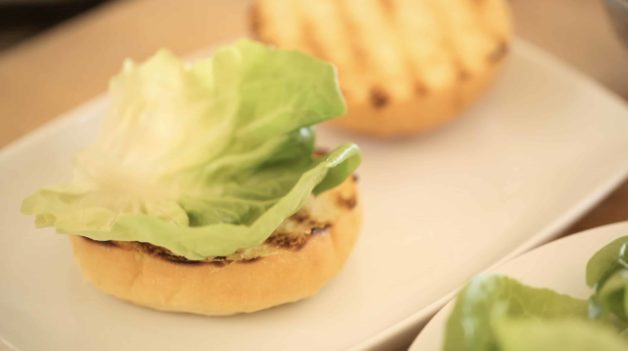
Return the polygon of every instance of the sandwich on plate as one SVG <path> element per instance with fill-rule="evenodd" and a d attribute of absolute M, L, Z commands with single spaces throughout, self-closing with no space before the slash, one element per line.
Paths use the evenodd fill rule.
<path fill-rule="evenodd" d="M 314 125 L 343 114 L 345 107 L 333 66 L 302 53 L 272 49 L 251 41 L 243 40 L 215 51 L 212 57 L 188 65 L 166 51 L 160 51 L 140 65 L 129 60 L 109 84 L 110 105 L 99 136 L 75 158 L 74 177 L 69 183 L 42 188 L 24 200 L 21 211 L 35 216 L 37 227 L 51 227 L 70 237 L 78 264 L 88 280 L 107 294 L 154 309 L 216 315 L 251 312 L 309 297 L 317 292 L 342 267 L 356 241 L 360 225 L 360 203 L 353 173 L 361 159 L 359 148 L 349 143 L 325 152 L 315 150 Z"/>

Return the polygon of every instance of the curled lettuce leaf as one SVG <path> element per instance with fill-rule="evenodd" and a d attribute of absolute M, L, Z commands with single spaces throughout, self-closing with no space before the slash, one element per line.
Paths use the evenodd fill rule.
<path fill-rule="evenodd" d="M 25 199 L 22 205 L 22 212 L 35 215 L 37 225 L 54 227 L 58 232 L 83 236 L 96 240 L 141 241 L 164 247 L 176 254 L 193 260 L 225 255 L 261 244 L 285 219 L 302 207 L 307 198 L 336 186 L 349 176 L 360 163 L 360 150 L 353 144 L 343 145 L 322 157 L 314 158 L 314 133 L 311 126 L 344 113 L 345 109 L 333 66 L 301 53 L 272 49 L 250 41 L 244 40 L 217 50 L 211 58 L 187 66 L 167 51 L 160 51 L 143 64 L 125 63 L 122 72 L 112 79 L 110 86 L 111 105 L 99 139 L 76 157 L 74 178 L 71 183 L 42 189 Z"/>
<path fill-rule="evenodd" d="M 619 329 L 628 329 L 628 236 L 624 236 L 613 241 L 601 249 L 588 261 L 587 265 L 586 276 L 587 284 L 595 290 L 594 295 L 589 299 L 590 313 L 590 317 L 597 319 L 607 319 L 614 323 Z"/>

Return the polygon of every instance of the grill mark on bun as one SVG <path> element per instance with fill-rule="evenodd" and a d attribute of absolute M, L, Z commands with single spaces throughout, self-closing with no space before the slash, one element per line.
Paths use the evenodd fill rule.
<path fill-rule="evenodd" d="M 372 106 L 377 109 L 381 109 L 385 107 L 388 103 L 389 101 L 389 97 L 385 92 L 385 91 L 379 88 L 375 87 L 371 89 L 370 94 L 370 101 Z"/>
<path fill-rule="evenodd" d="M 323 234 L 332 226 L 330 223 L 323 223 L 317 222 L 311 218 L 307 218 L 308 224 L 311 228 L 309 233 L 301 234 L 296 234 L 280 232 L 273 233 L 266 241 L 265 244 L 277 248 L 297 251 L 303 248 L 308 243 L 312 236 L 316 235 Z"/>
<path fill-rule="evenodd" d="M 145 242 L 137 242 L 97 241 L 86 237 L 82 237 L 86 240 L 97 245 L 125 249 L 136 250 L 158 258 L 175 264 L 192 265 L 200 265 L 209 264 L 219 267 L 223 267 L 229 264 L 235 263 L 252 264 L 264 258 L 260 256 L 234 260 L 224 256 L 216 256 L 212 257 L 207 260 L 190 260 L 182 256 L 177 255 L 165 248 Z M 263 244 L 276 248 L 297 251 L 303 248 L 309 241 L 312 236 L 323 234 L 332 226 L 330 223 L 321 223 L 311 218 L 307 212 L 303 208 L 289 219 L 301 224 L 305 223 L 311 228 L 308 233 L 301 233 L 297 234 L 278 232 L 274 232 Z"/>
<path fill-rule="evenodd" d="M 350 210 L 354 208 L 357 204 L 357 200 L 355 196 L 352 196 L 348 198 L 346 198 L 339 194 L 337 197 L 336 201 L 339 207 L 341 207 Z"/>
<path fill-rule="evenodd" d="M 263 258 L 259 256 L 257 257 L 249 258 L 237 261 L 239 263 L 247 264 L 256 262 L 262 259 Z"/>
<path fill-rule="evenodd" d="M 249 12 L 250 22 L 250 29 L 253 34 L 253 38 L 258 39 L 267 39 L 265 38 L 261 38 L 260 34 L 261 32 L 263 22 L 261 16 L 259 6 L 257 3 L 251 5 Z"/>
<path fill-rule="evenodd" d="M 304 247 L 308 240 L 310 236 L 300 235 L 292 235 L 288 233 L 276 233 L 267 239 L 265 243 L 273 247 L 298 251 Z"/>
<path fill-rule="evenodd" d="M 169 250 L 165 248 L 147 243 L 141 242 L 134 242 L 133 244 L 136 248 L 145 253 L 155 256 L 173 263 L 191 265 L 197 265 L 209 263 L 205 261 L 193 260 L 189 260 L 183 256 L 179 256 L 173 253 Z"/>
<path fill-rule="evenodd" d="M 395 3 L 391 0 L 379 0 L 380 5 L 381 7 L 384 11 L 386 15 L 391 15 L 395 10 Z"/>
<path fill-rule="evenodd" d="M 505 40 L 499 40 L 496 46 L 495 47 L 487 57 L 487 60 L 491 65 L 500 61 L 505 57 L 509 50 L 509 46 Z"/>
<path fill-rule="evenodd" d="M 201 261 L 219 267 L 223 267 L 233 262 L 233 261 L 228 259 L 224 256 L 215 256 L 217 257 L 213 257 L 212 260 L 208 261 Z"/>
<path fill-rule="evenodd" d="M 414 92 L 419 96 L 425 96 L 429 95 L 429 90 L 426 84 L 425 84 L 421 81 L 417 79 L 414 84 Z"/>
<path fill-rule="evenodd" d="M 301 209 L 291 217 L 291 219 L 300 224 L 305 222 L 306 221 L 310 218 L 309 214 L 303 209 Z"/>
<path fill-rule="evenodd" d="M 358 75 L 364 74 L 368 69 L 369 52 L 367 47 L 362 42 L 362 34 L 351 14 L 351 9 L 349 9 L 346 1 L 339 1 L 337 4 L 336 9 L 338 13 L 339 20 L 342 25 L 341 33 L 338 34 L 347 38 L 348 50 L 351 57 L 350 61 L 352 70 Z"/>
<path fill-rule="evenodd" d="M 464 82 L 468 81 L 471 77 L 471 76 L 467 70 L 461 66 L 459 66 L 457 77 L 458 81 L 460 82 Z"/>
<path fill-rule="evenodd" d="M 201 265 L 210 264 L 219 267 L 223 267 L 234 262 L 234 261 L 224 256 L 217 256 L 213 257 L 209 260 L 190 260 L 182 256 L 177 255 L 165 248 L 147 243 L 139 242 L 134 242 L 134 246 L 138 247 L 141 251 L 167 261 L 175 264 L 192 265 Z"/>

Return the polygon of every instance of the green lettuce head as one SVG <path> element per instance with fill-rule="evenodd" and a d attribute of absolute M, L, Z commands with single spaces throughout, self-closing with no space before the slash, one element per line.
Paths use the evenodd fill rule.
<path fill-rule="evenodd" d="M 73 181 L 65 185 L 43 188 L 24 200 L 21 211 L 35 216 L 38 227 L 54 227 L 60 233 L 79 235 L 96 240 L 139 241 L 164 247 L 176 254 L 192 260 L 225 255 L 262 244 L 282 222 L 301 208 L 308 197 L 339 185 L 356 169 L 360 162 L 360 151 L 354 144 L 344 144 L 320 158 L 313 157 L 314 133 L 311 126 L 344 113 L 345 109 L 333 66 L 301 53 L 271 49 L 251 41 L 243 40 L 218 50 L 209 58 L 188 66 L 166 51 L 160 51 L 143 64 L 125 63 L 122 72 L 112 79 L 110 86 L 111 105 L 99 139 L 77 156 Z"/>

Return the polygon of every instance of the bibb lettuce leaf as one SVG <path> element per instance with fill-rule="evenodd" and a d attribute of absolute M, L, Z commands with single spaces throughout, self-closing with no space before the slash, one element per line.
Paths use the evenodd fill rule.
<path fill-rule="evenodd" d="M 314 125 L 344 113 L 345 106 L 338 86 L 334 66 L 301 53 L 272 49 L 248 40 L 244 40 L 217 50 L 212 57 L 188 66 L 166 51 L 161 51 L 142 64 L 126 62 L 121 72 L 110 83 L 110 107 L 99 138 L 76 157 L 74 178 L 70 183 L 41 189 L 23 201 L 22 212 L 35 215 L 37 225 L 54 227 L 58 232 L 83 236 L 96 240 L 141 241 L 164 247 L 176 254 L 192 260 L 225 255 L 261 244 L 285 219 L 297 211 L 310 196 L 335 187 L 353 172 L 360 162 L 360 151 L 354 144 L 345 144 L 321 157 L 314 157 Z"/>

